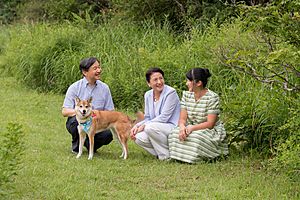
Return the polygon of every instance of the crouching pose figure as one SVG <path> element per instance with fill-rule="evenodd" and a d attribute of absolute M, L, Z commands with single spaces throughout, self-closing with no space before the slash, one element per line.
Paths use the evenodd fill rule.
<path fill-rule="evenodd" d="M 136 124 L 131 130 L 131 137 L 135 142 L 138 145 L 156 157 L 161 160 L 165 160 L 169 158 L 168 137 L 172 130 L 177 126 L 179 117 L 180 109 L 180 100 L 175 89 L 169 86 L 164 84 L 164 72 L 159 68 L 150 68 L 146 73 L 146 77 L 147 83 L 151 90 L 147 91 L 144 96 L 145 104 L 145 112 L 144 120 Z"/>
<path fill-rule="evenodd" d="M 198 68 L 191 69 L 186 75 L 188 91 L 184 91 L 181 102 L 181 107 L 179 123 L 178 127 L 172 131 L 168 138 L 170 154 L 171 159 L 175 159 L 183 162 L 192 163 L 205 159 L 213 159 L 222 155 L 228 155 L 228 146 L 225 140 L 226 134 L 224 127 L 220 119 L 219 98 L 217 94 L 206 88 L 206 86 L 208 79 L 211 75 L 208 69 Z"/>

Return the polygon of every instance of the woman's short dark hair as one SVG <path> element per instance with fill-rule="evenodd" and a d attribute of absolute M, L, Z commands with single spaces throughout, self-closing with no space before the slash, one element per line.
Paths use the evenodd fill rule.
<path fill-rule="evenodd" d="M 211 74 L 207 68 L 194 68 L 190 70 L 186 73 L 186 77 L 188 80 L 196 82 L 201 81 L 203 85 L 203 87 L 206 87 L 208 80 L 208 79 L 211 75 Z"/>
<path fill-rule="evenodd" d="M 95 57 L 89 57 L 91 58 L 86 58 L 80 61 L 80 63 L 79 68 L 81 72 L 86 71 L 88 71 L 91 66 L 97 61 L 100 63 L 98 59 Z"/>
<path fill-rule="evenodd" d="M 158 73 L 156 72 L 160 73 L 164 78 L 164 74 L 163 70 L 157 67 L 152 67 L 148 69 L 146 73 L 146 79 L 149 84 L 151 76 L 153 73 Z"/>

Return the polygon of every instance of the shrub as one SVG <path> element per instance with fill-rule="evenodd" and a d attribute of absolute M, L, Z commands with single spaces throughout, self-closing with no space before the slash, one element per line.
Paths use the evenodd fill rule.
<path fill-rule="evenodd" d="M 245 21 L 245 26 L 247 29 L 251 28 L 260 30 L 268 35 L 269 39 L 276 37 L 278 39 L 282 39 L 287 42 L 299 48 L 300 44 L 300 32 L 299 34 L 300 26 L 300 17 L 299 13 L 300 5 L 300 0 L 287 1 L 285 0 L 275 0 L 265 6 L 257 6 L 253 7 L 249 6 L 241 6 L 240 9 L 243 17 Z"/>
<path fill-rule="evenodd" d="M 13 22 L 17 17 L 18 9 L 19 5 L 20 5 L 25 1 L 23 0 L 9 0 L 11 1 L 4 0 L 0 0 L 1 7 L 0 8 L 0 24 L 7 24 Z"/>
<path fill-rule="evenodd" d="M 73 21 L 73 14 L 75 14 L 82 17 L 88 12 L 90 16 L 97 18 L 97 22 L 100 22 L 102 18 L 109 16 L 111 9 L 112 3 L 108 0 L 46 0 L 31 0 L 27 1 L 21 0 L 6 1 L 0 0 L 1 4 L 0 13 L 0 23 L 10 24 L 16 21 L 29 22 L 38 22 L 53 21 L 57 22 L 66 20 Z"/>
<path fill-rule="evenodd" d="M 0 132 L 0 140 L 1 144 L 0 149 L 0 197 L 4 197 L 13 192 L 13 188 L 14 188 L 13 184 L 14 178 L 17 174 L 21 163 L 21 156 L 23 151 L 24 145 L 23 141 L 24 135 L 21 124 L 8 123 L 7 130 L 6 132 Z"/>
<path fill-rule="evenodd" d="M 286 173 L 291 179 L 299 181 L 300 179 L 300 156 L 299 158 L 300 152 L 300 129 L 299 131 L 300 123 L 299 113 L 300 99 L 299 95 L 295 102 L 294 98 L 292 103 L 296 107 L 289 107 L 290 115 L 288 119 L 287 118 L 287 123 L 280 127 L 279 129 L 288 133 L 286 136 L 281 138 L 277 141 L 276 156 L 275 158 L 271 160 L 270 165 L 271 169 L 278 171 L 282 171 Z"/>
<path fill-rule="evenodd" d="M 145 0 L 114 0 L 115 5 L 120 13 L 124 12 L 124 18 L 130 18 L 139 23 L 150 20 L 154 20 L 156 24 L 162 24 L 168 21 L 172 30 L 179 31 L 186 31 L 190 29 L 194 26 L 198 26 L 198 28 L 203 28 L 210 24 L 210 21 L 215 17 L 220 25 L 227 19 L 231 16 L 235 15 L 235 10 L 233 4 L 228 4 L 224 2 L 216 0 L 210 1 L 200 1 L 178 0 L 180 1 L 161 0 L 153 1 L 149 0 L 143 1 Z"/>

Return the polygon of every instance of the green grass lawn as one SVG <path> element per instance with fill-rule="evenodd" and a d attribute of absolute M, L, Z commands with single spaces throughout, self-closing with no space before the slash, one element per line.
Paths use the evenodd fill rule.
<path fill-rule="evenodd" d="M 213 163 L 202 163 L 195 165 L 183 164 L 175 162 L 165 162 L 157 160 L 138 147 L 130 140 L 129 145 L 129 160 L 123 160 L 119 157 L 121 153 L 121 148 L 115 140 L 109 145 L 101 148 L 91 161 L 87 160 L 87 150 L 79 160 L 70 152 L 71 138 L 65 128 L 65 119 L 61 114 L 61 107 L 64 97 L 52 94 L 41 94 L 23 87 L 12 78 L 1 78 L 0 80 L 1 114 L 1 132 L 9 122 L 16 122 L 23 125 L 25 146 L 21 169 L 16 177 L 15 186 L 15 194 L 11 195 L 10 199 L 117 199 L 299 199 L 299 183 L 290 181 L 282 174 L 275 174 L 264 169 L 258 159 L 235 155 L 231 155 L 228 159 Z"/>

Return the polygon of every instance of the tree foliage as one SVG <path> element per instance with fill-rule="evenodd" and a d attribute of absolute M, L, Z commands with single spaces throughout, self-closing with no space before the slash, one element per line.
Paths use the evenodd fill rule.
<path fill-rule="evenodd" d="M 220 24 L 230 17 L 235 15 L 235 5 L 226 1 L 213 0 L 211 1 L 205 0 L 201 1 L 191 0 L 160 0 L 156 1 L 146 0 L 117 0 L 116 5 L 120 10 L 124 12 L 124 17 L 128 18 L 132 18 L 135 22 L 142 22 L 146 20 L 152 19 L 158 24 L 162 24 L 166 21 L 169 22 L 173 30 L 180 31 L 185 31 L 189 30 L 194 26 L 198 26 L 199 28 L 203 28 L 208 25 L 213 18 L 217 19 L 216 21 Z"/>
<path fill-rule="evenodd" d="M 265 6 L 240 6 L 241 13 L 244 20 L 245 20 L 246 28 L 251 28 L 258 29 L 265 33 L 267 38 L 269 42 L 273 42 L 273 44 L 269 44 L 271 49 L 276 43 L 280 42 L 285 41 L 299 48 L 300 46 L 300 0 L 287 1 L 285 0 L 277 0 Z M 278 41 L 279 37 L 282 40 Z"/>
<path fill-rule="evenodd" d="M 80 16 L 85 16 L 87 11 L 93 17 L 98 17 L 100 22 L 101 16 L 107 14 L 110 10 L 112 5 L 110 0 L 28 0 L 30 1 L 22 0 L 15 0 L 11 1 L 7 0 L 0 0 L 0 4 L 4 6 L 0 9 L 0 22 L 4 24 L 8 24 L 17 21 L 27 22 L 28 21 L 32 22 L 47 21 L 61 21 L 66 20 L 73 21 L 73 14 Z"/>
<path fill-rule="evenodd" d="M 269 0 L 250 0 L 244 1 L 238 0 L 234 1 L 226 0 L 205 0 L 201 1 L 195 0 L 158 0 L 154 1 L 150 0 L 31 0 L 27 1 L 23 0 L 12 0 L 14 1 L 1 0 L 4 7 L 0 11 L 1 16 L 0 21 L 3 23 L 10 23 L 16 20 L 27 21 L 57 21 L 68 20 L 73 21 L 73 14 L 83 17 L 88 13 L 93 18 L 99 18 L 97 22 L 101 22 L 103 18 L 114 16 L 121 16 L 126 19 L 130 18 L 139 23 L 150 19 L 154 20 L 157 24 L 162 24 L 167 20 L 171 25 L 174 30 L 185 31 L 196 25 L 202 28 L 206 26 L 214 17 L 219 24 L 220 24 L 232 16 L 236 17 L 238 12 L 237 5 L 241 3 L 245 3 L 248 5 L 266 4 Z"/>
<path fill-rule="evenodd" d="M 299 161 L 300 150 L 299 145 L 299 108 L 300 98 L 299 94 L 300 88 L 300 53 L 299 49 L 300 45 L 300 17 L 299 13 L 300 7 L 300 0 L 289 1 L 278 0 L 264 6 L 241 6 L 240 8 L 244 25 L 244 30 L 251 30 L 255 32 L 254 36 L 259 43 L 263 44 L 266 48 L 263 50 L 257 47 L 249 49 L 235 49 L 228 51 L 221 48 L 220 53 L 224 65 L 245 75 L 251 77 L 268 87 L 270 91 L 282 95 L 275 98 L 281 99 L 288 105 L 286 119 L 282 117 L 281 120 L 285 122 L 280 126 L 275 129 L 265 127 L 265 130 L 270 130 L 271 132 L 264 131 L 262 138 L 268 138 L 270 145 L 271 152 L 275 153 L 277 156 L 272 163 L 276 168 L 285 170 L 292 177 L 299 177 L 300 162 Z M 278 113 L 281 107 L 273 107 Z M 240 134 L 237 138 L 245 137 L 245 134 Z M 276 99 L 265 100 L 269 103 Z M 282 121 L 274 121 L 274 125 Z M 269 115 L 274 118 L 276 113 Z M 280 135 L 273 134 L 278 131 Z M 255 109 L 256 114 L 259 109 Z M 247 123 L 240 123 L 244 125 Z"/>
<path fill-rule="evenodd" d="M 17 14 L 18 8 L 24 1 L 25 0 L 0 0 L 0 24 L 7 24 L 12 22 L 17 18 Z"/>

